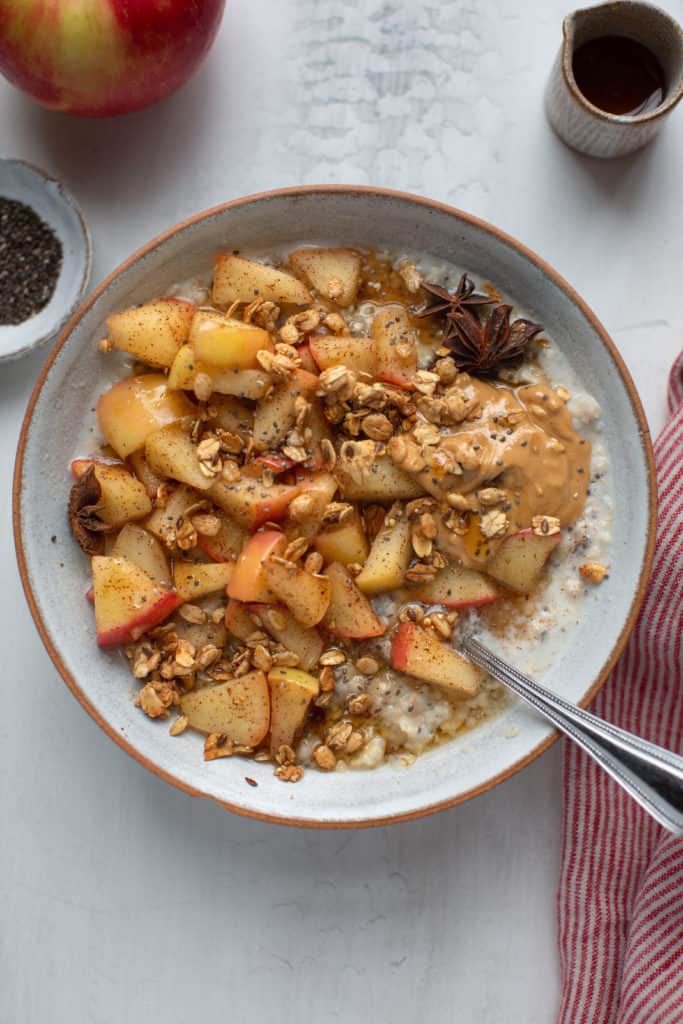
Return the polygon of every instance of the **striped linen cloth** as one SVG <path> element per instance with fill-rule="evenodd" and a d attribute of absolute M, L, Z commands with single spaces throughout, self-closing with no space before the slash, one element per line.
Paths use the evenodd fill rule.
<path fill-rule="evenodd" d="M 573 743 L 565 741 L 563 847 L 558 899 L 561 994 L 559 1024 L 683 1024 L 683 839 L 674 839 L 640 808 Z M 656 552 L 650 585 L 638 623 L 618 664 L 593 704 L 595 712 L 609 721 L 682 754 L 683 750 L 683 352 L 672 369 L 669 388 L 670 421 L 655 445 L 660 506 Z"/>

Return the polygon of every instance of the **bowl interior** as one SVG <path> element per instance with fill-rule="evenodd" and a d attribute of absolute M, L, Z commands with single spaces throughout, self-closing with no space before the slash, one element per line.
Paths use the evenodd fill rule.
<path fill-rule="evenodd" d="M 22 323 L 14 325 L 0 325 L 0 361 L 17 358 L 55 336 L 84 294 L 89 280 L 91 248 L 87 228 L 75 200 L 61 183 L 31 165 L 19 160 L 0 160 L 0 196 L 21 202 L 32 208 L 55 233 L 61 242 L 63 250 L 63 263 L 55 289 L 49 301 L 43 309 Z"/>
<path fill-rule="evenodd" d="M 623 638 L 626 624 L 632 620 L 649 559 L 652 507 L 649 441 L 639 405 L 602 336 L 600 327 L 577 298 L 542 262 L 494 229 L 449 209 L 401 195 L 371 191 L 304 189 L 243 200 L 186 223 L 129 261 L 102 286 L 67 331 L 35 393 L 17 473 L 19 547 L 25 561 L 25 584 L 44 638 L 65 678 L 101 724 L 144 763 L 183 787 L 217 799 L 242 812 L 274 819 L 326 825 L 361 824 L 413 815 L 467 798 L 518 768 L 553 734 L 549 726 L 518 703 L 467 736 L 422 755 L 411 768 L 385 767 L 373 772 L 309 773 L 299 785 L 284 785 L 272 776 L 272 766 L 231 759 L 203 763 L 200 738 L 190 733 L 169 739 L 167 728 L 146 718 L 131 702 L 132 681 L 118 653 L 102 653 L 96 646 L 92 613 L 84 598 L 88 570 L 83 555 L 70 538 L 65 513 L 69 485 L 68 462 L 77 453 L 79 431 L 93 425 L 95 401 L 113 375 L 96 346 L 108 313 L 163 293 L 174 283 L 210 268 L 216 250 L 291 245 L 304 241 L 356 245 L 425 254 L 466 267 L 479 279 L 492 280 L 544 326 L 603 408 L 604 435 L 617 485 L 610 578 L 588 595 L 581 624 L 563 639 L 560 657 L 542 681 L 575 703 L 590 697 Z M 246 773 L 258 781 L 255 789 L 245 782 Z"/>

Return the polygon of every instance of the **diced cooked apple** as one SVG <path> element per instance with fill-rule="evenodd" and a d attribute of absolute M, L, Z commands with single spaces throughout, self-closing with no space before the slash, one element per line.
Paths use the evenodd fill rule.
<path fill-rule="evenodd" d="M 299 657 L 299 667 L 307 671 L 311 670 L 317 665 L 323 649 L 323 640 L 315 627 L 305 627 L 298 622 L 287 608 L 283 606 L 272 607 L 253 604 L 248 606 L 250 613 L 256 615 L 264 629 L 279 643 Z"/>
<path fill-rule="evenodd" d="M 209 644 L 218 649 L 223 649 L 228 641 L 226 627 L 222 621 L 215 623 L 209 615 L 204 622 L 189 622 L 178 615 L 174 621 L 174 631 L 178 637 L 193 644 L 197 650 Z"/>
<path fill-rule="evenodd" d="M 382 527 L 374 539 L 368 556 L 359 575 L 355 579 L 356 586 L 365 594 L 373 595 L 393 590 L 403 585 L 405 574 L 412 558 L 411 527 L 409 520 L 402 512 L 400 505 L 395 505 L 389 510 Z"/>
<path fill-rule="evenodd" d="M 248 606 L 237 600 L 231 598 L 228 602 L 225 613 L 225 624 L 228 631 L 237 638 L 244 641 L 259 628 L 252 619 Z M 265 606 L 257 605 L 258 609 Z"/>
<path fill-rule="evenodd" d="M 330 602 L 331 588 L 330 581 L 324 576 L 308 572 L 296 563 L 282 561 L 271 557 L 263 563 L 263 571 L 268 586 L 274 595 L 287 606 L 294 616 L 303 626 L 310 627 L 321 621 L 327 610 Z"/>
<path fill-rule="evenodd" d="M 207 476 L 201 471 L 196 447 L 192 442 L 189 432 L 182 424 L 174 423 L 149 435 L 146 441 L 145 452 L 149 465 L 156 474 L 188 485 L 200 490 L 208 490 L 212 483 L 212 478 Z"/>
<path fill-rule="evenodd" d="M 107 646 L 132 642 L 167 618 L 181 604 L 178 595 L 166 589 L 126 558 L 107 556 L 93 556 L 92 563 L 94 601 L 98 645 Z"/>
<path fill-rule="evenodd" d="M 374 376 L 376 369 L 376 356 L 373 341 L 369 338 L 346 335 L 339 336 L 315 334 L 310 337 L 309 343 L 312 356 L 321 371 L 333 366 L 342 365 L 356 372 L 363 372 Z"/>
<path fill-rule="evenodd" d="M 198 564 L 187 562 L 175 562 L 173 572 L 174 585 L 177 593 L 181 600 L 187 602 L 194 602 L 208 595 L 225 590 L 231 578 L 233 570 L 233 563 L 206 563 Z"/>
<path fill-rule="evenodd" d="M 286 473 L 294 468 L 296 464 L 292 459 L 279 452 L 268 451 L 256 457 L 255 461 L 269 470 L 275 475 Z M 259 470 L 260 475 L 263 470 Z"/>
<path fill-rule="evenodd" d="M 393 667 L 423 681 L 444 687 L 463 697 L 472 697 L 478 692 L 482 675 L 478 669 L 452 649 L 437 639 L 433 631 L 410 622 L 400 624 L 393 639 L 391 651 L 391 662 Z"/>
<path fill-rule="evenodd" d="M 318 374 L 319 370 L 318 366 L 311 353 L 309 344 L 306 342 L 296 346 L 298 356 L 301 362 L 301 367 L 302 369 L 314 374 Z"/>
<path fill-rule="evenodd" d="M 312 296 L 304 284 L 293 276 L 281 270 L 228 253 L 217 254 L 215 262 L 213 285 L 213 302 L 219 305 L 229 305 L 236 301 L 249 303 L 258 298 L 286 305 L 309 305 L 312 301 Z"/>
<path fill-rule="evenodd" d="M 271 728 L 270 750 L 274 757 L 283 745 L 291 746 L 303 728 L 310 701 L 319 694 L 319 686 L 317 678 L 304 671 L 288 667 L 276 667 L 268 673 L 271 703 Z"/>
<path fill-rule="evenodd" d="M 264 564 L 273 555 L 281 555 L 287 543 L 286 537 L 277 530 L 268 530 L 251 536 L 238 557 L 227 589 L 228 597 L 241 601 L 271 604 L 277 602 L 277 598 L 269 585 L 264 570 Z"/>
<path fill-rule="evenodd" d="M 486 572 L 496 580 L 517 593 L 527 594 L 534 588 L 549 556 L 562 539 L 561 533 L 549 535 L 539 535 L 528 529 L 507 538 L 493 557 L 486 565 Z"/>
<path fill-rule="evenodd" d="M 405 307 L 398 305 L 388 305 L 380 310 L 374 317 L 372 327 L 372 337 L 375 344 L 376 366 L 376 376 L 383 380 L 405 388 L 412 387 L 412 379 L 418 368 L 417 351 L 414 332 Z"/>
<path fill-rule="evenodd" d="M 236 434 L 246 441 L 250 437 L 253 426 L 253 410 L 241 400 L 232 395 L 220 395 L 216 394 L 211 397 L 210 407 L 213 412 L 212 423 L 219 428 Z"/>
<path fill-rule="evenodd" d="M 418 498 L 424 491 L 418 481 L 395 465 L 387 454 L 376 455 L 376 443 L 370 439 L 345 443 L 342 447 L 335 464 L 335 471 L 343 497 L 351 501 L 358 500 L 384 503 L 396 500 Z"/>
<path fill-rule="evenodd" d="M 176 298 L 164 298 L 116 313 L 107 318 L 108 337 L 115 348 L 128 353 L 149 366 L 164 368 L 170 367 L 181 345 L 187 340 L 189 327 L 196 310 L 192 303 Z"/>
<path fill-rule="evenodd" d="M 150 498 L 155 498 L 159 487 L 164 481 L 156 475 L 148 464 L 144 449 L 139 449 L 128 457 L 128 463 L 135 475 L 145 488 L 147 493 Z"/>
<path fill-rule="evenodd" d="M 310 440 L 308 444 L 311 454 L 309 461 L 313 469 L 320 469 L 324 464 L 324 459 L 322 455 L 322 440 L 332 441 L 332 435 L 329 424 L 324 414 L 322 404 L 319 398 L 309 394 L 309 409 L 305 425 L 305 429 L 310 432 Z"/>
<path fill-rule="evenodd" d="M 332 586 L 329 607 L 321 625 L 331 634 L 335 636 L 359 639 L 382 635 L 385 631 L 385 627 L 379 619 L 367 597 L 359 590 L 345 566 L 338 563 L 331 563 L 325 572 Z"/>
<path fill-rule="evenodd" d="M 111 553 L 114 557 L 126 558 L 145 572 L 155 581 L 170 589 L 172 585 L 171 573 L 165 551 L 157 538 L 137 524 L 127 523 L 119 533 L 113 546 Z"/>
<path fill-rule="evenodd" d="M 249 535 L 246 530 L 228 516 L 222 513 L 216 516 L 220 522 L 220 526 L 218 532 L 212 535 L 204 534 L 198 531 L 198 545 L 214 562 L 231 562 L 235 561 L 243 547 Z"/>
<path fill-rule="evenodd" d="M 304 537 L 310 540 L 317 534 L 327 508 L 335 494 L 338 486 L 336 478 L 329 472 L 318 472 L 298 471 L 297 476 L 297 481 L 302 499 L 306 499 L 304 509 L 305 514 L 297 516 L 296 524 L 298 536 Z"/>
<path fill-rule="evenodd" d="M 268 332 L 254 325 L 227 317 L 217 312 L 200 310 L 195 313 L 190 326 L 189 341 L 198 360 L 218 369 L 226 370 L 255 369 L 259 366 L 256 356 L 260 350 L 272 350 L 273 346 Z"/>
<path fill-rule="evenodd" d="M 344 565 L 356 563 L 362 565 L 368 556 L 369 546 L 358 509 L 354 509 L 350 515 L 341 523 L 326 526 L 318 532 L 313 541 L 313 545 L 319 552 L 326 563 L 339 562 Z"/>
<path fill-rule="evenodd" d="M 303 277 L 307 282 L 322 298 L 331 300 L 340 307 L 346 307 L 352 304 L 355 300 L 360 282 L 361 258 L 359 253 L 346 248 L 329 248 L 307 247 L 292 251 L 289 255 L 289 261 L 296 273 Z"/>
<path fill-rule="evenodd" d="M 113 463 L 107 463 L 86 459 L 76 459 L 71 466 L 74 476 L 78 479 L 92 466 L 95 477 L 101 489 L 101 495 L 98 505 L 98 518 L 113 528 L 119 527 L 130 521 L 140 519 L 148 515 L 152 507 L 151 502 L 143 484 L 133 476 L 125 466 Z"/>
<path fill-rule="evenodd" d="M 175 543 L 176 530 L 183 524 L 183 519 L 187 510 L 201 501 L 203 497 L 191 488 L 184 485 L 180 485 L 170 492 L 164 504 L 158 504 L 152 512 L 144 522 L 144 528 L 153 534 L 167 547 L 173 547 Z"/>
<path fill-rule="evenodd" d="M 275 388 L 271 394 L 257 404 L 254 415 L 253 430 L 254 447 L 258 451 L 262 452 L 272 448 L 276 448 L 294 426 L 297 418 L 297 399 L 302 396 L 306 396 L 317 387 L 318 378 L 314 375 L 298 369 L 289 380 Z"/>
<path fill-rule="evenodd" d="M 442 570 L 430 581 L 411 592 L 416 599 L 426 604 L 438 604 L 450 608 L 474 607 L 490 603 L 498 598 L 499 592 L 492 580 L 480 572 L 451 564 Z"/>
<path fill-rule="evenodd" d="M 106 441 L 120 457 L 124 458 L 143 447 L 149 434 L 163 427 L 193 414 L 196 407 L 183 395 L 169 390 L 166 377 L 161 374 L 147 374 L 120 380 L 101 396 L 97 409 L 99 424 Z"/>
<path fill-rule="evenodd" d="M 270 724 L 270 697 L 268 683 L 264 672 L 256 671 L 214 686 L 192 691 L 181 697 L 180 705 L 182 714 L 187 716 L 191 727 L 208 734 L 216 733 L 223 735 L 233 743 L 249 747 L 256 747 L 267 735 Z"/>
<path fill-rule="evenodd" d="M 214 502 L 225 511 L 240 525 L 249 530 L 255 530 L 261 525 L 269 521 L 276 522 L 286 517 L 289 504 L 299 493 L 299 485 L 277 484 L 265 485 L 262 479 L 243 477 L 234 483 L 230 483 L 220 480 L 211 485 L 209 493 Z"/>
<path fill-rule="evenodd" d="M 213 392 L 253 400 L 261 399 L 270 386 L 271 381 L 268 375 L 261 370 L 253 369 L 231 370 L 221 370 L 197 359 L 193 347 L 185 344 L 179 351 L 171 368 L 168 379 L 168 388 L 172 391 L 193 390 L 196 378 L 199 373 L 210 379 Z"/>

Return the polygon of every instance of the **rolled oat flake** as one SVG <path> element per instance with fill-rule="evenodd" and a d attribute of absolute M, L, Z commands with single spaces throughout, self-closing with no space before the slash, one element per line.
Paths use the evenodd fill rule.
<path fill-rule="evenodd" d="M 62 244 L 54 232 L 38 215 L 32 208 L 18 201 L 0 195 L 0 325 L 19 324 L 36 314 L 48 303 L 55 289 L 62 266 L 63 256 Z"/>

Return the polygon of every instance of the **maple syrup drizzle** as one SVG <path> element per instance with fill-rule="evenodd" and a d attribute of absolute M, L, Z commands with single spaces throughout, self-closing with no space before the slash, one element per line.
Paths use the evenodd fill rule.
<path fill-rule="evenodd" d="M 605 112 L 622 115 L 636 116 L 652 111 L 662 103 L 666 90 L 666 80 L 662 69 L 655 55 L 645 46 L 636 40 L 622 36 L 607 35 L 590 40 L 578 47 L 573 56 L 573 72 L 578 87 L 588 101 Z"/>

